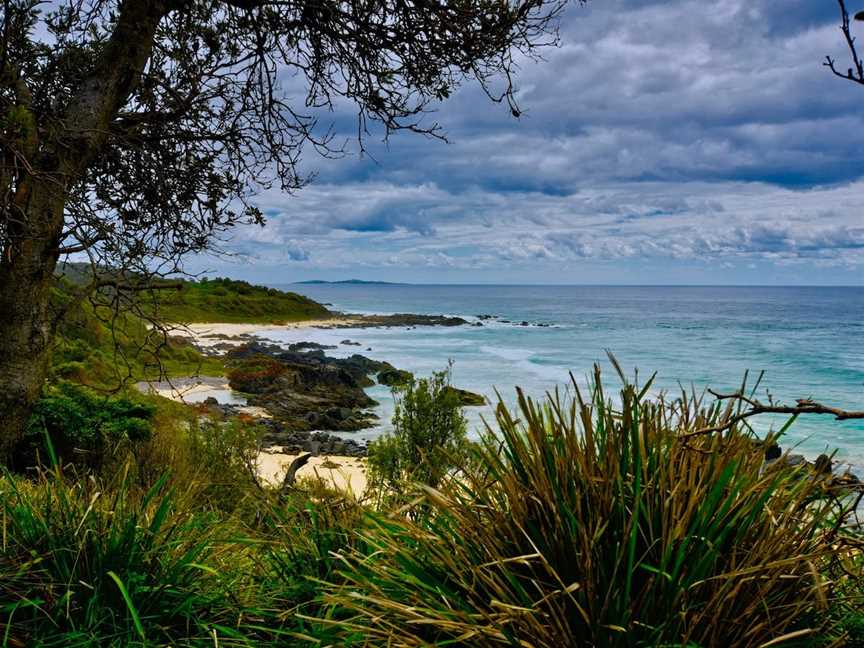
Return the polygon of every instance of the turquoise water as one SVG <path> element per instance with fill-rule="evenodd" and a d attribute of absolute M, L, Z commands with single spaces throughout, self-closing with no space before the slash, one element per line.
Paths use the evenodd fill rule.
<path fill-rule="evenodd" d="M 349 312 L 449 314 L 470 318 L 483 314 L 494 314 L 515 324 L 489 323 L 483 327 L 335 330 L 268 333 L 268 337 L 284 342 L 303 340 L 336 343 L 347 338 L 361 343 L 363 348 L 340 346 L 338 354 L 360 352 L 422 375 L 443 368 L 452 359 L 455 385 L 493 397 L 496 389 L 512 404 L 516 384 L 535 397 L 569 382 L 569 371 L 583 384 L 595 361 L 601 364 L 611 385 L 616 379 L 604 351 L 610 349 L 625 369 L 639 368 L 640 377 L 658 371 L 657 388 L 676 391 L 680 385 L 731 391 L 739 386 L 745 370 L 766 372 L 760 396 L 764 397 L 766 386 L 776 398 L 789 402 L 805 396 L 849 409 L 864 409 L 864 288 L 475 286 L 294 285 L 290 289 Z M 786 443 L 811 456 L 836 447 L 838 456 L 859 468 L 864 466 L 864 421 L 837 422 L 829 417 L 800 418 L 788 434 Z M 385 424 L 393 408 L 387 389 L 375 388 L 369 392 L 382 403 L 380 413 Z M 471 428 L 477 429 L 485 409 L 469 409 Z M 764 428 L 782 425 L 783 419 L 765 417 L 759 424 Z M 387 427 L 357 434 L 368 439 Z M 519 326 L 524 319 L 533 326 Z"/>

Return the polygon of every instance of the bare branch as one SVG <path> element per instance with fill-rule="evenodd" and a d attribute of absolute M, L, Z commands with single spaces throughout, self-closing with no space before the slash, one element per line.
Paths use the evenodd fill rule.
<path fill-rule="evenodd" d="M 830 56 L 826 56 L 826 60 L 823 65 L 829 68 L 833 74 L 839 77 L 864 86 L 864 64 L 858 55 L 855 43 L 855 38 L 851 35 L 850 21 L 850 17 L 845 4 L 845 0 L 838 0 L 841 17 L 841 30 L 844 36 L 854 67 L 851 67 L 844 73 L 837 69 L 837 65 L 834 59 Z M 855 17 L 856 20 L 860 20 L 864 17 L 860 11 Z"/>
<path fill-rule="evenodd" d="M 727 417 L 723 422 L 717 425 L 698 429 L 684 434 L 685 438 L 724 432 L 751 417 L 763 414 L 784 414 L 792 416 L 808 414 L 827 415 L 833 416 L 838 421 L 864 419 L 864 411 L 858 411 L 846 410 L 822 404 L 810 399 L 798 399 L 794 406 L 776 404 L 772 402 L 766 404 L 741 391 L 730 393 L 719 393 L 712 390 L 707 390 L 719 401 L 730 401 L 745 404 L 747 408 Z"/>

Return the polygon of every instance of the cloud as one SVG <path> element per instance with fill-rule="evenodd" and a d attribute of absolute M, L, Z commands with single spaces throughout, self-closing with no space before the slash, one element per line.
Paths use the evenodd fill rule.
<path fill-rule="evenodd" d="M 270 220 L 266 230 L 241 229 L 232 244 L 278 269 L 286 263 L 309 274 L 400 267 L 405 278 L 436 271 L 468 281 L 484 268 L 509 280 L 550 275 L 562 266 L 609 262 L 641 274 L 652 259 L 676 267 L 698 263 L 717 280 L 741 278 L 750 264 L 755 277 L 768 264 L 781 270 L 795 265 L 837 269 L 839 280 L 860 282 L 864 255 L 861 206 L 864 201 L 864 115 L 860 110 L 864 90 L 831 77 L 821 64 L 826 54 L 845 60 L 835 4 L 810 0 L 727 0 L 718 4 L 692 0 L 595 0 L 584 7 L 572 4 L 561 27 L 561 48 L 544 52 L 545 62 L 519 60 L 518 97 L 525 116 L 515 121 L 504 106 L 491 104 L 475 87 L 465 86 L 433 116 L 447 128 L 450 145 L 408 134 L 366 143 L 371 156 L 350 156 L 341 160 L 306 159 L 319 178 L 293 197 L 267 191 L 257 201 Z M 353 111 L 341 105 L 321 122 L 333 122 L 346 139 L 353 137 Z"/>

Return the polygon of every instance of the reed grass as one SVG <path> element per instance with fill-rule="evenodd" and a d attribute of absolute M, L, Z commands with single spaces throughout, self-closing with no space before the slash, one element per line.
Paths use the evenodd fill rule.
<path fill-rule="evenodd" d="M 651 386 L 625 382 L 616 395 L 605 392 L 597 372 L 589 390 L 535 401 L 520 394 L 517 413 L 500 404 L 484 438 L 436 488 L 416 486 L 416 500 L 378 511 L 320 483 L 303 482 L 290 494 L 269 489 L 250 477 L 248 467 L 255 445 L 248 429 L 202 420 L 199 412 L 156 409 L 153 435 L 125 458 L 118 473 L 78 473 L 62 467 L 48 442 L 51 468 L 27 475 L 0 474 L 0 646 L 534 646 L 688 646 L 861 645 L 864 626 L 864 539 L 842 525 L 843 496 L 807 467 L 764 466 L 762 445 L 746 428 L 734 427 L 724 434 L 687 436 L 690 432 L 727 421 L 735 413 L 684 394 L 673 400 L 649 396 Z"/>
<path fill-rule="evenodd" d="M 344 554 L 343 584 L 330 586 L 330 604 L 351 614 L 336 623 L 351 640 L 372 646 L 743 646 L 806 644 L 830 636 L 827 611 L 838 593 L 829 568 L 855 550 L 842 541 L 836 503 L 824 495 L 825 482 L 805 469 L 764 469 L 761 447 L 746 428 L 734 427 L 725 434 L 688 437 L 686 433 L 720 423 L 730 412 L 685 394 L 673 401 L 649 398 L 650 384 L 641 387 L 626 381 L 615 399 L 607 397 L 597 368 L 588 394 L 582 394 L 574 380 L 572 399 L 557 394 L 539 403 L 519 393 L 518 417 L 500 405 L 477 456 L 456 479 L 422 492 L 429 514 L 419 521 L 400 515 L 379 516 L 364 533 L 363 549 Z"/>

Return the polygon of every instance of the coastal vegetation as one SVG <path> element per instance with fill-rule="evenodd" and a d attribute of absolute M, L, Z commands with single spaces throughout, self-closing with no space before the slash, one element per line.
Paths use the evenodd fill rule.
<path fill-rule="evenodd" d="M 179 281 L 177 290 L 167 291 L 159 296 L 159 315 L 167 321 L 184 323 L 201 322 L 278 324 L 331 317 L 332 313 L 324 306 L 302 295 L 254 285 L 247 282 L 218 277 L 213 279 L 202 278 L 198 281 Z"/>
<path fill-rule="evenodd" d="M 467 422 L 461 410 L 463 404 L 457 392 L 451 385 L 451 374 L 449 370 L 433 374 L 430 378 L 412 379 L 394 389 L 395 403 L 392 432 L 370 443 L 369 451 L 370 483 L 377 496 L 387 501 L 389 505 L 404 499 L 418 482 L 435 489 L 443 479 L 459 467 L 467 455 Z"/>
<path fill-rule="evenodd" d="M 733 423 L 723 434 L 702 434 L 704 429 L 728 424 L 736 414 L 720 404 L 704 406 L 685 394 L 676 399 L 649 398 L 650 386 L 624 381 L 617 392 L 607 392 L 597 369 L 586 394 L 575 385 L 573 399 L 554 394 L 538 402 L 521 394 L 516 413 L 500 403 L 480 444 L 464 443 L 464 423 L 440 373 L 403 389 L 392 442 L 381 442 L 372 489 L 365 497 L 334 490 L 323 481 L 302 479 L 289 490 L 260 483 L 252 471 L 257 451 L 255 426 L 241 418 L 226 422 L 157 398 L 153 410 L 104 400 L 105 411 L 80 415 L 128 427 L 122 445 L 102 447 L 108 460 L 75 465 L 48 444 L 40 470 L 26 474 L 5 473 L 0 481 L 4 536 L 0 557 L 0 621 L 6 645 L 293 645 L 650 646 L 854 645 L 861 641 L 864 538 L 854 526 L 853 490 L 809 465 L 764 460 L 776 437 L 755 440 L 747 427 Z M 96 403 L 72 394 L 45 407 L 94 407 Z"/>
<path fill-rule="evenodd" d="M 178 376 L 191 375 L 220 375 L 225 371 L 221 360 L 203 354 L 181 336 L 171 335 L 171 328 L 154 327 L 150 321 L 132 311 L 116 312 L 108 306 L 86 300 L 67 312 L 58 324 L 55 343 L 51 349 L 48 375 L 51 380 L 69 380 L 102 389 L 117 389 L 127 382 L 152 379 L 157 380 L 166 375 Z M 71 298 L 72 288 L 62 281 L 55 290 L 55 300 L 61 303 Z"/>

